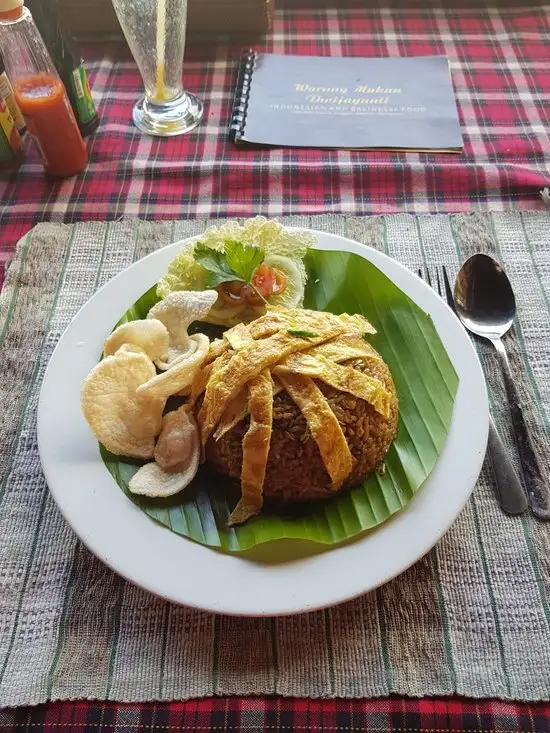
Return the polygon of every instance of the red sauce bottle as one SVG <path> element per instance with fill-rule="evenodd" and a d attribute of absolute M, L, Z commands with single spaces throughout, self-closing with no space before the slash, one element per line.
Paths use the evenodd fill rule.
<path fill-rule="evenodd" d="M 86 147 L 81 135 L 64 87 L 29 11 L 22 4 L 22 0 L 0 0 L 0 48 L 14 91 L 16 101 L 25 119 L 28 131 L 38 145 L 47 173 L 60 177 L 68 177 L 85 170 L 88 161 Z"/>

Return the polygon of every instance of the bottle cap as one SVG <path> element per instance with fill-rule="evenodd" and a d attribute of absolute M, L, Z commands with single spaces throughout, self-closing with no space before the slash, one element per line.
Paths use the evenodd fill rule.
<path fill-rule="evenodd" d="M 23 6 L 23 0 L 0 0 L 0 14 L 9 12 L 14 10 L 22 6 Z"/>

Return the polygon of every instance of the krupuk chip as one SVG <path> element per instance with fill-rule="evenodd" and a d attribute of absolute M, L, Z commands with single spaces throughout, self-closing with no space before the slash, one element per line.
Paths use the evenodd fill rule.
<path fill-rule="evenodd" d="M 151 458 L 154 452 L 155 440 L 161 429 L 165 399 L 155 394 L 138 392 L 138 388 L 155 376 L 155 368 L 150 358 L 144 353 L 121 351 L 115 355 L 107 356 L 92 369 L 83 384 L 81 395 L 81 402 L 84 415 L 93 433 L 100 443 L 113 454 L 143 459 Z"/>

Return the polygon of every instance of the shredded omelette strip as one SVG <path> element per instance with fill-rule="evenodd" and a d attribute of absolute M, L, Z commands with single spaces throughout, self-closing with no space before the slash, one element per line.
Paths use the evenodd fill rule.
<path fill-rule="evenodd" d="M 205 364 L 208 364 L 214 361 L 220 356 L 228 350 L 229 346 L 228 342 L 223 339 L 216 339 L 210 343 L 210 347 L 209 351 L 205 360 Z"/>
<path fill-rule="evenodd" d="M 224 411 L 214 435 L 215 440 L 219 440 L 222 436 L 238 423 L 248 412 L 250 385 L 245 385 L 240 391 L 234 399 L 229 402 Z M 244 324 L 238 324 L 238 326 L 228 330 L 224 335 L 233 350 L 238 350 L 254 340 Z"/>
<path fill-rule="evenodd" d="M 293 335 L 285 331 L 280 331 L 265 339 L 247 344 L 233 354 L 228 364 L 212 374 L 205 391 L 205 397 L 198 415 L 198 420 L 201 432 L 203 447 L 219 422 L 228 403 L 237 395 L 244 385 L 265 369 L 270 367 L 292 353 L 303 350 L 334 337 L 345 331 L 346 327 L 337 317 L 333 317 L 324 325 L 319 318 L 315 337 L 308 339 Z"/>
<path fill-rule="evenodd" d="M 215 440 L 217 441 L 238 424 L 241 420 L 245 418 L 248 413 L 248 387 L 246 384 L 233 400 L 226 407 L 215 431 L 213 435 Z"/>
<path fill-rule="evenodd" d="M 284 328 L 308 329 L 315 330 L 315 324 L 321 323 L 326 324 L 329 320 L 333 323 L 336 318 L 346 326 L 346 332 L 360 336 L 365 333 L 370 334 L 375 334 L 376 330 L 364 316 L 356 314 L 352 315 L 348 314 L 335 315 L 330 313 L 320 312 L 307 309 L 271 310 L 248 325 L 248 330 L 254 340 L 259 340 L 270 336 Z M 229 331 L 223 335 L 227 336 Z"/>
<path fill-rule="evenodd" d="M 242 443 L 243 453 L 241 473 L 241 498 L 229 519 L 228 525 L 240 524 L 259 513 L 263 505 L 263 488 L 269 452 L 272 429 L 273 399 L 273 392 L 272 379 L 268 368 L 250 381 L 248 385 L 249 394 L 248 401 L 248 407 L 250 414 L 250 424 Z"/>
<path fill-rule="evenodd" d="M 249 330 L 245 324 L 241 323 L 228 330 L 224 334 L 224 339 L 226 339 L 231 348 L 235 351 L 254 341 L 254 340 Z"/>
<path fill-rule="evenodd" d="M 323 356 L 337 363 L 343 361 L 354 358 L 371 359 L 380 361 L 381 358 L 367 342 L 354 336 L 343 335 L 300 353 L 315 356 Z M 219 440 L 248 415 L 248 392 L 245 386 L 226 408 L 214 433 L 214 440 Z M 273 389 L 274 397 L 283 390 L 282 384 L 276 382 Z M 295 358 L 293 354 L 282 364 L 284 365 Z M 204 382 L 204 386 L 200 385 L 201 392 L 204 391 L 208 378 Z M 272 372 L 273 377 L 277 372 L 277 366 Z M 325 381 L 321 375 L 320 380 Z"/>
<path fill-rule="evenodd" d="M 390 404 L 389 395 L 381 381 L 369 376 L 350 366 L 337 364 L 320 355 L 315 357 L 307 354 L 293 354 L 282 363 L 273 369 L 273 373 L 279 376 L 289 373 L 299 374 L 319 379 L 342 392 L 353 395 L 370 403 L 381 414 L 387 418 L 390 411 Z"/>
<path fill-rule="evenodd" d="M 372 335 L 377 334 L 376 330 L 368 320 L 362 314 L 353 314 L 343 313 L 338 316 L 345 324 L 350 326 L 352 330 L 362 334 L 364 333 Z"/>
<path fill-rule="evenodd" d="M 371 345 L 361 338 L 355 335 L 343 334 L 331 340 L 314 347 L 303 352 L 312 356 L 322 356 L 337 363 L 355 358 L 370 359 L 381 361 L 380 355 L 375 351 Z"/>
<path fill-rule="evenodd" d="M 190 400 L 192 407 L 196 402 L 202 393 L 204 393 L 210 380 L 216 379 L 219 372 L 231 361 L 232 352 L 226 351 L 219 356 L 215 361 L 202 367 L 201 371 L 193 383 L 191 391 L 191 400 Z"/>
<path fill-rule="evenodd" d="M 215 362 L 210 363 L 202 366 L 191 387 L 190 400 L 191 406 L 194 406 L 199 397 L 205 390 L 214 368 Z"/>
<path fill-rule="evenodd" d="M 347 442 L 341 427 L 326 399 L 319 388 L 310 377 L 298 374 L 287 373 L 277 375 L 287 392 L 303 414 L 313 437 L 317 444 L 325 467 L 331 479 L 333 489 L 338 490 L 352 470 L 352 456 Z"/>

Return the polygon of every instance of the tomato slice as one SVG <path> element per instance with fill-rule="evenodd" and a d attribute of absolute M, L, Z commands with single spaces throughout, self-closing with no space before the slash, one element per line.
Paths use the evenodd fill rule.
<path fill-rule="evenodd" d="M 256 289 L 267 299 L 269 298 L 273 291 L 274 275 L 273 271 L 267 265 L 263 264 L 258 267 L 252 281 L 252 282 Z"/>
<path fill-rule="evenodd" d="M 223 301 L 232 306 L 245 304 L 247 300 L 247 291 L 246 293 L 247 286 L 241 281 L 231 281 L 220 284 L 216 289 Z"/>
<path fill-rule="evenodd" d="M 253 288 L 247 286 L 247 293 L 246 297 L 249 305 L 254 306 L 260 305 L 264 302 L 262 299 L 268 300 L 272 294 L 275 280 L 273 271 L 267 265 L 262 264 L 257 269 L 252 281 Z"/>
<path fill-rule="evenodd" d="M 252 281 L 253 288 L 240 281 L 234 281 L 223 283 L 216 288 L 219 294 L 225 303 L 232 306 L 246 304 L 253 306 L 259 306 L 264 304 L 274 293 L 281 293 L 287 288 L 287 279 L 285 274 L 279 270 L 273 269 L 263 263 L 258 267 Z"/>

